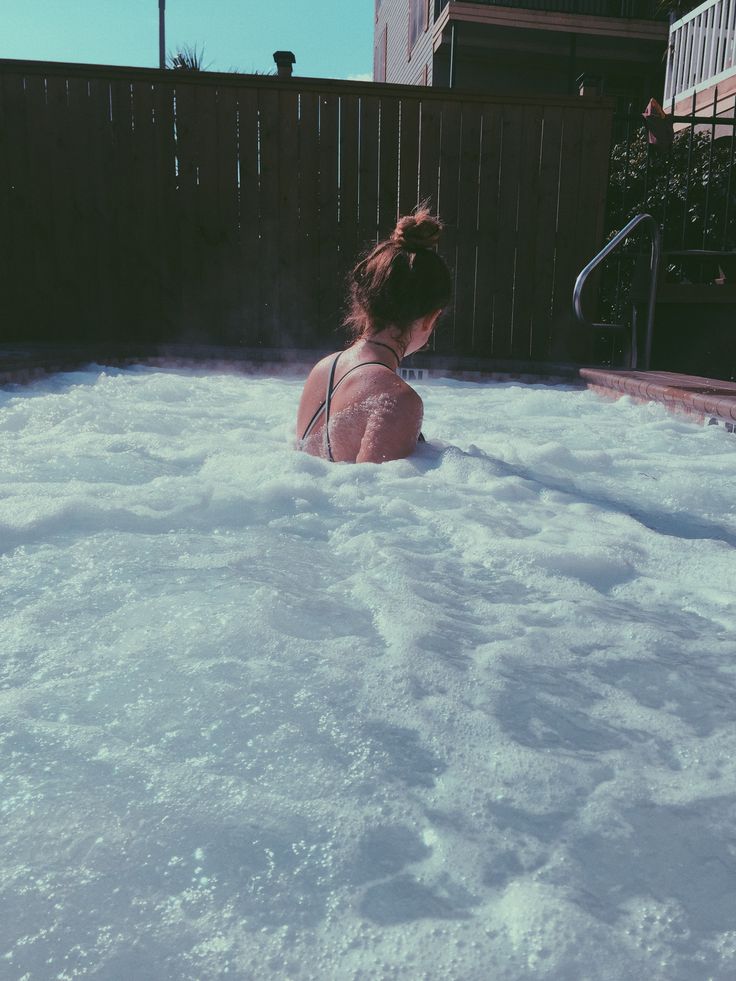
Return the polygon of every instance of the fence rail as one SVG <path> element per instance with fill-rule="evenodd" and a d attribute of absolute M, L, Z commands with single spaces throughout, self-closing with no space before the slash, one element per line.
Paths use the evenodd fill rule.
<path fill-rule="evenodd" d="M 345 275 L 359 251 L 391 231 L 398 216 L 428 197 L 446 222 L 441 250 L 455 272 L 455 303 L 437 337 L 436 353 L 478 358 L 547 360 L 570 324 L 569 299 L 575 274 L 601 241 L 612 103 L 599 99 L 497 98 L 421 88 L 311 80 L 0 61 L 0 339 L 219 343 L 269 348 L 334 346 L 343 311 Z"/>

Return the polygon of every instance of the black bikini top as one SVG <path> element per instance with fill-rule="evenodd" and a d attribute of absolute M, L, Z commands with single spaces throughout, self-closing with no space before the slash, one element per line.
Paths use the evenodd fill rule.
<path fill-rule="evenodd" d="M 365 366 L 372 365 L 378 365 L 393 371 L 389 366 L 382 362 L 374 361 L 361 362 L 347 371 L 335 385 L 334 378 L 340 354 L 338 354 L 333 361 L 329 375 L 325 398 L 312 416 L 299 442 L 304 442 L 310 434 L 323 413 L 325 414 L 324 431 L 324 440 L 328 458 L 332 462 L 334 462 L 329 437 L 329 419 L 332 397 L 339 386 L 351 373 Z"/>

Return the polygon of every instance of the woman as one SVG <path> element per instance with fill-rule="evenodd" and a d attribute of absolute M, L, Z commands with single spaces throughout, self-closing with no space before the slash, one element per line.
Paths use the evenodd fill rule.
<path fill-rule="evenodd" d="M 304 386 L 298 412 L 297 425 L 298 448 L 336 462 L 383 462 L 403 458 L 411 454 L 421 436 L 423 404 L 418 394 L 395 373 L 402 359 L 427 345 L 440 315 L 451 299 L 452 284 L 450 271 L 434 249 L 442 228 L 440 221 L 422 207 L 415 214 L 401 218 L 390 238 L 376 246 L 353 270 L 350 284 L 351 308 L 346 323 L 351 332 L 352 344 L 342 352 L 328 356 L 313 368 Z"/>

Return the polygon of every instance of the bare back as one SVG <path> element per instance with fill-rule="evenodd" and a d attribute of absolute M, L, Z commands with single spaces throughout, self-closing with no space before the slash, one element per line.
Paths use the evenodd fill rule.
<path fill-rule="evenodd" d="M 387 363 L 369 361 L 365 350 L 354 347 L 323 359 L 313 368 L 305 384 L 297 415 L 297 439 L 299 448 L 316 456 L 328 457 L 328 445 L 335 462 L 383 462 L 406 457 L 415 449 L 421 428 L 424 407 L 418 394 L 396 374 L 393 366 Z M 332 377 L 332 396 L 326 399 L 331 373 Z M 329 443 L 325 436 L 325 419 L 329 425 Z M 327 400 L 329 411 L 320 411 Z"/>

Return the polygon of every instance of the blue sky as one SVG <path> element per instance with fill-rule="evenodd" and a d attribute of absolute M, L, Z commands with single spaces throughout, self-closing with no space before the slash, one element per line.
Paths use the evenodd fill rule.
<path fill-rule="evenodd" d="M 272 53 L 278 49 L 292 50 L 296 56 L 295 74 L 313 77 L 370 77 L 372 66 L 374 0 L 166 0 L 167 51 L 185 44 L 204 46 L 204 60 L 211 70 L 269 71 L 274 68 Z M 30 59 L 154 67 L 158 66 L 158 0 L 0 0 L 0 58 Z"/>

